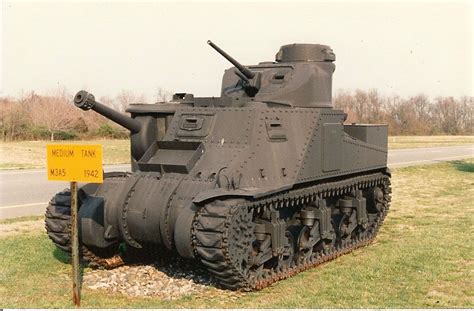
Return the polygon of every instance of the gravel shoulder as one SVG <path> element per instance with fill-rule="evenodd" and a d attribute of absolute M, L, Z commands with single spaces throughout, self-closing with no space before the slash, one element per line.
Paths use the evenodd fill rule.
<path fill-rule="evenodd" d="M 228 298 L 242 296 L 244 293 L 226 291 L 216 288 L 216 285 L 206 270 L 205 270 L 199 262 L 183 260 L 175 255 L 165 256 L 151 264 L 129 265 L 122 266 L 111 270 L 90 270 L 85 272 L 83 279 L 83 286 L 89 289 L 94 290 L 117 293 L 131 297 L 138 297 L 143 298 L 147 297 L 159 298 L 163 300 L 173 300 L 193 295 L 200 295 L 219 294 Z"/>
<path fill-rule="evenodd" d="M 203 294 L 223 295 L 232 300 L 242 295 L 242 293 L 225 291 L 217 288 L 206 269 L 198 262 L 185 260 L 174 254 L 169 254 L 146 264 L 127 265 L 109 270 L 85 268 L 82 286 L 91 290 L 107 293 L 117 293 L 131 297 L 152 297 L 164 300 L 173 300 L 187 296 Z M 43 219 L 37 220 L 20 221 L 8 223 L 0 223 L 0 239 L 22 235 L 46 235 Z"/>

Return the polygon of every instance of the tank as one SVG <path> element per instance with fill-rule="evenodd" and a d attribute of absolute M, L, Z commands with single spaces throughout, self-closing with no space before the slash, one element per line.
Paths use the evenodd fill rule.
<path fill-rule="evenodd" d="M 105 174 L 103 184 L 84 184 L 79 191 L 79 232 L 83 258 L 93 266 L 112 268 L 139 256 L 147 256 L 152 253 L 162 257 L 176 251 L 181 257 L 199 260 L 222 287 L 233 290 L 257 290 L 368 244 L 374 239 L 388 211 L 391 197 L 390 172 L 387 166 L 387 125 L 345 124 L 347 113 L 334 108 L 331 97 L 335 55 L 329 46 L 317 44 L 292 44 L 281 46 L 274 61 L 261 62 L 257 65 L 244 66 L 209 40 L 209 45 L 234 65 L 224 72 L 220 97 L 196 97 L 187 93 L 176 93 L 170 102 L 151 104 L 130 104 L 127 110 L 130 116 L 119 113 L 97 102 L 92 94 L 82 90 L 74 97 L 74 104 L 84 110 L 93 110 L 130 130 L 131 156 L 131 172 L 117 172 Z M 55 195 L 46 210 L 46 229 L 51 240 L 62 250 L 70 253 L 70 192 L 66 190 Z"/>

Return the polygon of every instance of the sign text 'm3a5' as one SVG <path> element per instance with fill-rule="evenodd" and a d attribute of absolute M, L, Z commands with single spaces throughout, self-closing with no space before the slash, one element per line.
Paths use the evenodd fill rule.
<path fill-rule="evenodd" d="M 102 145 L 82 145 L 52 144 L 47 146 L 47 166 L 48 180 L 102 183 L 103 179 L 102 160 Z"/>

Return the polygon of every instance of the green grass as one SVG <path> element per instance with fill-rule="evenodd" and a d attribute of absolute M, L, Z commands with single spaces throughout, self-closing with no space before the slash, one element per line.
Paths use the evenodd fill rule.
<path fill-rule="evenodd" d="M 452 146 L 457 145 L 474 144 L 474 136 L 389 136 L 388 143 L 389 149 L 403 149 L 416 148 L 435 147 Z"/>
<path fill-rule="evenodd" d="M 474 159 L 426 166 L 396 169 L 393 173 L 393 200 L 391 210 L 374 244 L 278 283 L 258 292 L 247 293 L 236 296 L 233 292 L 219 293 L 212 289 L 198 296 L 188 296 L 177 300 L 169 301 L 152 298 L 132 298 L 107 292 L 83 289 L 82 307 L 93 308 L 254 308 L 450 308 L 474 308 L 473 245 L 472 236 L 474 205 Z M 56 250 L 44 234 L 24 234 L 0 239 L 0 308 L 55 308 L 72 307 L 71 296 L 70 268 L 65 257 Z"/>
<path fill-rule="evenodd" d="M 0 224 L 10 224 L 20 222 L 31 221 L 40 220 L 44 219 L 44 216 L 22 216 L 24 217 L 20 217 L 7 219 L 0 220 Z"/>

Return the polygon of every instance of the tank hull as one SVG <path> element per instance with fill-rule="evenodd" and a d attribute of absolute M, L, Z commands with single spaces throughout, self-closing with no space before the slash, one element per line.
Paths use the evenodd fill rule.
<path fill-rule="evenodd" d="M 199 259 L 223 287 L 230 289 L 260 289 L 274 282 L 336 257 L 373 240 L 389 208 L 390 200 L 390 172 L 387 167 L 387 125 L 344 124 L 347 114 L 333 107 L 331 96 L 335 55 L 327 45 L 295 44 L 283 46 L 274 61 L 247 67 L 238 62 L 211 42 L 211 46 L 235 65 L 224 73 L 220 97 L 195 97 L 191 94 L 176 93 L 172 102 L 152 105 L 134 104 L 127 109 L 131 117 L 113 111 L 97 102 L 92 94 L 82 91 L 75 96 L 75 103 L 79 108 L 98 112 L 130 130 L 132 172 L 106 174 L 103 185 L 89 184 L 80 189 L 79 206 L 80 239 L 85 259 L 96 265 L 111 268 L 124 263 L 133 255 L 148 254 L 158 249 L 177 251 L 181 257 Z M 49 237 L 62 249 L 70 252 L 69 219 L 68 191 L 56 195 L 47 208 L 46 227 Z"/>
<path fill-rule="evenodd" d="M 230 197 L 239 197 L 253 199 L 273 195 L 309 184 L 315 184 L 343 176 L 349 176 L 357 173 L 384 169 L 387 153 L 383 146 L 372 144 L 379 141 L 370 136 L 371 131 L 383 137 L 386 132 L 384 127 L 364 126 L 342 126 L 344 115 L 341 111 L 322 109 L 261 109 L 238 108 L 234 109 L 189 109 L 177 110 L 164 141 L 158 141 L 156 146 L 152 145 L 138 162 L 138 168 L 135 172 L 107 179 L 87 196 L 98 200 L 83 200 L 81 214 L 94 216 L 82 218 L 82 239 L 91 246 L 103 247 L 122 240 L 134 248 L 140 248 L 142 244 L 151 243 L 162 245 L 170 249 L 176 249 L 175 232 L 179 235 L 179 245 L 182 255 L 192 256 L 191 237 L 191 216 L 185 217 L 189 221 L 180 220 L 181 227 L 177 230 L 175 226 L 183 210 L 188 210 L 207 201 Z M 197 134 L 182 130 L 186 120 L 202 119 L 202 125 Z M 224 125 L 232 125 L 233 131 L 224 131 Z M 208 139 L 201 140 L 201 135 L 207 135 Z M 176 139 L 180 139 L 180 144 L 172 143 Z"/>

